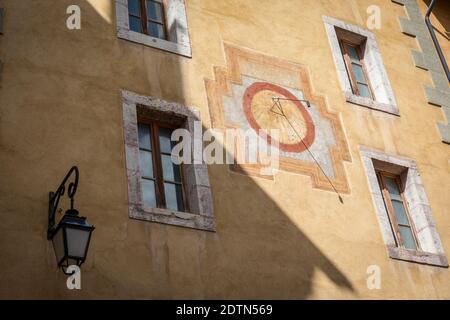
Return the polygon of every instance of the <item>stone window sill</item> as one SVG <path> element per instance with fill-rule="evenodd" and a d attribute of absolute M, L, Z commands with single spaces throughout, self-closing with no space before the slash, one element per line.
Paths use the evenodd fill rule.
<path fill-rule="evenodd" d="M 190 58 L 192 57 L 191 47 L 186 45 L 181 44 L 158 38 L 152 37 L 148 35 L 136 32 L 123 28 L 118 28 L 117 35 L 119 38 L 147 46 L 170 52 L 184 56 Z"/>
<path fill-rule="evenodd" d="M 389 246 L 388 249 L 389 256 L 393 259 L 412 262 L 429 265 L 442 267 L 449 268 L 448 262 L 445 256 L 443 255 L 408 249 L 396 247 Z"/>
<path fill-rule="evenodd" d="M 366 107 L 371 109 L 385 112 L 394 115 L 398 116 L 400 115 L 397 107 L 394 105 L 378 102 L 372 99 L 359 96 L 356 95 L 352 93 L 346 92 L 345 93 L 346 101 L 353 104 Z"/>
<path fill-rule="evenodd" d="M 130 218 L 134 219 L 154 222 L 178 226 L 209 231 L 215 231 L 214 222 L 212 217 L 184 212 L 180 212 L 167 209 L 155 208 L 147 208 L 136 206 L 129 211 Z"/>

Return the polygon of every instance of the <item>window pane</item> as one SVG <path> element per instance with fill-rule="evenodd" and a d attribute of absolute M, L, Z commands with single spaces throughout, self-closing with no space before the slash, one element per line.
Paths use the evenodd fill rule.
<path fill-rule="evenodd" d="M 353 61 L 360 62 L 360 58 L 355 47 L 349 46 L 347 46 L 347 50 L 351 60 Z"/>
<path fill-rule="evenodd" d="M 384 177 L 384 180 L 389 193 L 391 196 L 394 195 L 400 196 L 400 191 L 397 184 L 396 180 L 392 178 Z"/>
<path fill-rule="evenodd" d="M 173 164 L 172 160 L 170 155 L 161 155 L 162 159 L 163 175 L 164 180 L 169 181 L 181 182 L 180 168 L 179 165 L 177 165 Z"/>
<path fill-rule="evenodd" d="M 140 1 L 138 0 L 128 0 L 128 8 L 129 14 L 135 15 L 140 17 Z"/>
<path fill-rule="evenodd" d="M 367 80 L 364 73 L 362 66 L 358 65 L 359 64 L 352 63 L 352 70 L 354 75 L 357 82 L 360 82 L 367 83 Z"/>
<path fill-rule="evenodd" d="M 141 179 L 142 183 L 141 184 L 142 189 L 143 203 L 145 207 L 153 208 L 157 207 L 156 206 L 155 185 L 153 180 Z"/>
<path fill-rule="evenodd" d="M 168 128 L 159 128 L 159 133 L 160 151 L 163 153 L 171 153 L 172 149 L 171 135 L 173 130 Z"/>
<path fill-rule="evenodd" d="M 153 1 L 147 1 L 147 9 L 148 19 L 151 19 L 162 23 L 163 21 L 163 16 L 162 14 L 163 12 L 161 4 Z"/>
<path fill-rule="evenodd" d="M 139 148 L 151 149 L 150 126 L 142 124 L 138 124 Z"/>
<path fill-rule="evenodd" d="M 172 184 L 168 183 L 164 183 L 164 188 L 166 203 L 166 207 L 169 209 L 177 211 L 181 211 L 181 212 L 185 210 L 183 202 L 182 189 L 181 185 Z"/>
<path fill-rule="evenodd" d="M 163 26 L 159 24 L 148 21 L 148 33 L 150 36 L 159 38 L 164 39 L 165 37 Z"/>
<path fill-rule="evenodd" d="M 147 151 L 142 151 L 141 149 L 140 154 L 140 167 L 142 177 L 153 178 L 153 172 L 152 153 Z"/>
<path fill-rule="evenodd" d="M 409 225 L 409 221 L 408 221 L 406 212 L 403 204 L 401 201 L 393 200 L 392 199 L 392 203 L 396 217 L 398 224 L 407 225 Z"/>
<path fill-rule="evenodd" d="M 358 86 L 359 94 L 362 98 L 363 97 L 371 98 L 371 96 L 369 88 L 367 85 L 358 83 L 357 86 Z"/>
<path fill-rule="evenodd" d="M 141 33 L 142 32 L 141 27 L 141 23 L 140 19 L 132 16 L 129 16 L 129 18 L 130 30 L 133 31 Z"/>
<path fill-rule="evenodd" d="M 399 226 L 400 230 L 400 232 L 403 242 L 404 247 L 408 249 L 417 249 L 414 238 L 412 232 L 411 228 L 407 227 Z"/>

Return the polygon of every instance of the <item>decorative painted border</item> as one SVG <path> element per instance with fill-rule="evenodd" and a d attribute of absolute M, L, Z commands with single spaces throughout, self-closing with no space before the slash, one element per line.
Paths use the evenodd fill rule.
<path fill-rule="evenodd" d="M 406 11 L 409 18 L 399 17 L 401 31 L 405 34 L 416 37 L 418 43 L 422 51 L 412 49 L 412 57 L 416 67 L 423 69 L 428 70 L 431 76 L 434 86 L 424 84 L 425 95 L 428 102 L 433 105 L 440 106 L 448 123 L 442 123 L 438 122 L 437 125 L 441 138 L 444 143 L 450 144 L 450 92 L 449 83 L 444 70 L 440 61 L 434 45 L 416 0 L 390 0 L 393 2 L 405 6 Z"/>
<path fill-rule="evenodd" d="M 264 55 L 248 49 L 244 49 L 225 43 L 224 48 L 227 67 L 214 67 L 215 80 L 205 79 L 205 83 L 212 127 L 219 129 L 233 128 L 232 124 L 226 123 L 223 112 L 222 96 L 232 96 L 231 83 L 242 85 L 240 61 L 245 61 L 272 67 L 280 72 L 287 72 L 298 77 L 304 97 L 317 107 L 322 117 L 326 118 L 332 128 L 336 141 L 336 146 L 330 148 L 331 160 L 335 176 L 332 180 L 335 187 L 339 192 L 350 193 L 343 162 L 352 160 L 338 114 L 328 110 L 325 97 L 314 93 L 312 87 L 307 69 L 299 64 Z M 313 187 L 324 190 L 333 191 L 332 187 L 317 165 L 304 161 L 284 157 L 280 157 L 279 166 L 281 170 L 307 175 L 311 177 Z M 266 178 L 259 173 L 260 167 L 256 165 L 230 165 L 231 169 L 243 174 Z M 274 179 L 270 175 L 269 179 Z"/>
<path fill-rule="evenodd" d="M 387 154 L 364 147 L 360 147 L 360 153 L 368 181 L 370 190 L 385 244 L 386 244 L 389 256 L 394 259 L 402 260 L 444 267 L 448 267 L 448 263 L 432 214 L 424 186 L 417 168 L 416 162 L 408 158 Z M 404 193 L 412 220 L 416 230 L 421 250 L 413 250 L 397 247 L 395 239 L 392 232 L 390 221 L 379 185 L 373 161 L 374 159 L 394 166 L 401 169 L 403 173 L 402 178 L 405 188 Z"/>
<path fill-rule="evenodd" d="M 129 25 L 128 4 L 128 0 L 115 0 L 116 8 L 116 18 L 117 36 L 122 39 L 167 51 L 188 57 L 192 57 L 192 53 L 189 34 L 184 0 L 165 0 L 165 4 L 168 28 L 168 32 L 169 40 L 161 39 L 137 32 L 131 31 Z"/>
<path fill-rule="evenodd" d="M 208 175 L 207 165 L 203 164 L 199 164 L 183 165 L 183 175 L 185 188 L 191 213 L 173 211 L 168 209 L 154 208 L 148 208 L 143 206 L 141 187 L 140 178 L 141 180 L 140 168 L 137 124 L 137 118 L 138 108 L 142 108 L 162 112 L 169 116 L 174 115 L 185 119 L 185 123 L 184 128 L 193 133 L 196 122 L 201 120 L 198 112 L 192 108 L 188 108 L 176 103 L 172 103 L 150 97 L 143 96 L 129 91 L 122 91 L 124 136 L 125 146 L 127 176 L 128 180 L 128 190 L 129 214 L 130 218 L 211 231 L 215 231 L 213 211 L 212 198 Z M 194 141 L 192 141 L 192 150 L 194 150 Z"/>
<path fill-rule="evenodd" d="M 349 24 L 334 18 L 323 16 L 323 19 L 331 48 L 341 87 L 348 102 L 362 106 L 396 115 L 400 115 L 393 91 L 383 63 L 381 55 L 374 34 L 371 32 L 354 25 Z M 346 66 L 342 55 L 338 37 L 336 31 L 336 27 L 362 36 L 366 38 L 365 51 L 364 55 L 369 79 L 375 95 L 375 100 L 369 98 L 358 96 L 353 93 Z"/>

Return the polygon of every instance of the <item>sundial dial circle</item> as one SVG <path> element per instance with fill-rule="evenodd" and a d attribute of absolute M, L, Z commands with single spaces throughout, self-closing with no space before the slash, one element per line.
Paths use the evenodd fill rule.
<path fill-rule="evenodd" d="M 271 144 L 274 139 L 270 135 L 270 129 L 279 129 L 278 145 L 280 150 L 288 152 L 302 152 L 311 146 L 315 137 L 315 129 L 313 121 L 309 113 L 303 104 L 291 92 L 284 88 L 270 83 L 262 82 L 256 82 L 249 86 L 244 93 L 243 108 L 245 116 L 251 128 L 253 129 L 264 138 Z M 279 105 L 274 105 L 273 97 L 280 98 Z"/>

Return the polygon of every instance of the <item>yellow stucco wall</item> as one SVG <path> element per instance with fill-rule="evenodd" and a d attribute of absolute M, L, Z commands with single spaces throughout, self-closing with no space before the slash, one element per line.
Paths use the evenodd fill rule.
<path fill-rule="evenodd" d="M 243 1 L 187 0 L 187 12 L 193 55 L 190 59 L 116 38 L 113 0 L 0 0 L 0 6 L 6 8 L 4 35 L 0 35 L 0 58 L 4 63 L 0 86 L 0 264 L 0 298 L 372 298 L 450 298 L 450 273 L 448 269 L 392 260 L 387 255 L 359 153 L 360 145 L 414 159 L 417 163 L 444 248 L 450 253 L 450 198 L 450 147 L 442 142 L 435 121 L 444 121 L 443 111 L 426 103 L 422 84 L 431 82 L 429 73 L 415 67 L 411 58 L 411 48 L 417 48 L 416 40 L 401 33 L 397 16 L 405 16 L 404 8 L 387 0 L 288 0 L 277 2 L 266 0 Z M 351 191 L 340 204 L 334 193 L 312 188 L 309 177 L 281 171 L 273 181 L 236 174 L 221 165 L 209 166 L 217 232 L 213 233 L 129 219 L 122 121 L 122 89 L 198 107 L 205 127 L 210 127 L 204 79 L 213 77 L 213 66 L 225 66 L 224 42 L 304 65 L 308 68 L 314 90 L 326 96 L 330 108 L 339 113 L 353 160 L 344 164 Z M 322 17 L 326 15 L 365 27 L 366 7 L 374 4 L 382 7 L 382 28 L 374 31 L 401 114 L 397 117 L 346 103 L 340 87 Z M 71 165 L 79 165 L 81 177 L 75 205 L 97 228 L 94 232 L 88 258 L 82 269 L 82 290 L 67 291 L 65 275 L 56 268 L 52 244 L 46 239 L 48 191 L 54 189 Z M 73 31 L 66 29 L 66 7 L 72 4 L 80 5 L 82 12 L 82 29 Z M 382 290 L 368 290 L 366 284 L 368 265 L 379 265 L 382 272 Z"/>

